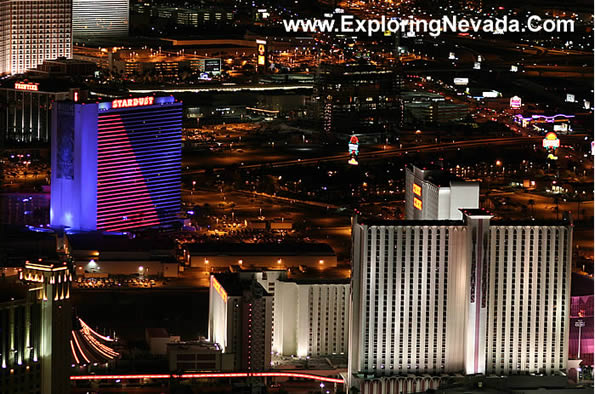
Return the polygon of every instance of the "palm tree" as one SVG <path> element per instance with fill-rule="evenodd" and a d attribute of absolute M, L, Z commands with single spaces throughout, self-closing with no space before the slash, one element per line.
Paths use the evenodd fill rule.
<path fill-rule="evenodd" d="M 558 196 L 554 196 L 553 199 L 554 204 L 556 204 L 555 210 L 556 214 L 556 220 L 558 220 L 559 210 L 559 205 L 560 197 Z"/>
<path fill-rule="evenodd" d="M 528 205 L 531 207 L 532 213 L 533 218 L 535 215 L 534 207 L 535 205 L 535 200 L 531 199 L 529 199 L 528 201 Z"/>

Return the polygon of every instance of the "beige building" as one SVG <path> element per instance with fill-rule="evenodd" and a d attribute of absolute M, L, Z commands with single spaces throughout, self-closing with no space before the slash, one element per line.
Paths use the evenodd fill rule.
<path fill-rule="evenodd" d="M 60 57 L 70 58 L 72 51 L 72 0 L 48 0 L 40 1 L 18 0 L 0 0 L 0 74 L 19 74 L 40 64 L 47 59 L 56 59 Z"/>
<path fill-rule="evenodd" d="M 353 229 L 353 266 L 351 294 L 348 383 L 352 387 L 369 387 L 368 382 L 382 377 L 387 393 L 401 393 L 411 382 L 402 382 L 402 375 L 439 377 L 444 374 L 487 374 L 508 375 L 528 373 L 558 374 L 567 370 L 572 228 L 570 221 L 491 222 L 492 216 L 483 209 L 463 210 L 464 220 L 385 221 L 355 219 Z M 430 379 L 428 388 L 435 388 L 436 381 Z"/>

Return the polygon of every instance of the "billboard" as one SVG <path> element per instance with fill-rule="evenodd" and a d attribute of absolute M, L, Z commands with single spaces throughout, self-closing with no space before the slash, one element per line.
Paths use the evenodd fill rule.
<path fill-rule="evenodd" d="M 256 40 L 257 48 L 257 65 L 260 66 L 265 66 L 266 64 L 266 52 L 267 50 L 266 45 L 266 41 L 262 40 Z"/>
<path fill-rule="evenodd" d="M 221 70 L 221 59 L 217 58 L 218 59 L 205 59 L 204 62 L 204 71 L 208 73 L 213 73 L 220 72 Z"/>
<path fill-rule="evenodd" d="M 560 145 L 560 141 L 557 136 L 556 133 L 552 132 L 548 132 L 545 136 L 542 143 L 544 148 L 548 149 L 555 149 L 559 147 Z"/>
<path fill-rule="evenodd" d="M 469 79 L 468 78 L 456 77 L 458 78 L 454 78 L 454 84 L 460 86 L 464 86 L 468 85 L 469 81 Z"/>
<path fill-rule="evenodd" d="M 517 96 L 513 96 L 510 100 L 510 108 L 515 109 L 517 109 L 521 107 L 522 106 L 522 102 L 521 98 Z"/>

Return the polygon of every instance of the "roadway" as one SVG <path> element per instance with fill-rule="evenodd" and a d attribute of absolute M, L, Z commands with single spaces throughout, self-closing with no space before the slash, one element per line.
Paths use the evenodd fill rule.
<path fill-rule="evenodd" d="M 466 148 L 490 147 L 512 145 L 517 146 L 521 144 L 541 144 L 542 136 L 516 136 L 512 137 L 505 137 L 489 138 L 477 140 L 468 140 L 443 143 L 418 145 L 401 148 L 390 148 L 365 152 L 359 152 L 358 161 L 367 160 L 375 160 L 404 155 L 409 153 L 432 152 Z M 240 164 L 242 169 L 260 168 L 264 165 L 268 165 L 272 168 L 276 168 L 300 165 L 312 165 L 323 162 L 347 161 L 350 157 L 348 153 L 342 154 L 325 156 L 310 158 L 273 161 L 268 161 L 246 164 Z M 570 135 L 566 136 L 559 136 L 563 143 L 568 143 L 568 140 L 577 138 L 584 139 L 584 135 Z M 186 175 L 205 173 L 205 169 L 190 169 L 183 172 Z M 224 168 L 214 168 L 215 172 Z"/>

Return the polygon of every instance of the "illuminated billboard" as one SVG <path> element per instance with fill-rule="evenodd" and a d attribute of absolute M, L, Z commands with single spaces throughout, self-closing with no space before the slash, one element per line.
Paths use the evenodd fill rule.
<path fill-rule="evenodd" d="M 17 82 L 15 82 L 14 87 L 16 90 L 31 91 L 38 91 L 39 89 L 39 84 L 37 83 Z"/>
<path fill-rule="evenodd" d="M 522 102 L 521 98 L 517 96 L 513 96 L 510 100 L 510 108 L 515 109 L 517 109 L 521 107 L 522 106 Z"/>
<path fill-rule="evenodd" d="M 257 48 L 257 65 L 260 66 L 265 66 L 266 64 L 266 52 L 267 50 L 266 45 L 266 41 L 262 40 L 256 40 Z"/>
<path fill-rule="evenodd" d="M 557 136 L 556 133 L 552 132 L 548 132 L 545 136 L 543 140 L 543 147 L 547 149 L 555 149 L 559 147 L 560 145 L 560 141 Z"/>
<path fill-rule="evenodd" d="M 204 62 L 204 71 L 208 73 L 217 73 L 221 71 L 221 59 L 205 59 Z"/>
<path fill-rule="evenodd" d="M 151 96 L 147 96 L 145 97 L 135 98 L 121 99 L 117 99 L 112 101 L 112 109 L 121 108 L 135 107 L 142 106 L 153 105 L 155 97 Z"/>
<path fill-rule="evenodd" d="M 348 161 L 349 164 L 354 165 L 358 165 L 357 157 L 359 153 L 359 140 L 357 136 L 353 135 L 350 139 L 348 146 L 350 157 Z"/>
<path fill-rule="evenodd" d="M 467 78 L 457 77 L 456 79 L 455 77 L 453 81 L 455 85 L 460 86 L 464 86 L 468 85 L 469 81 L 469 78 Z"/>

